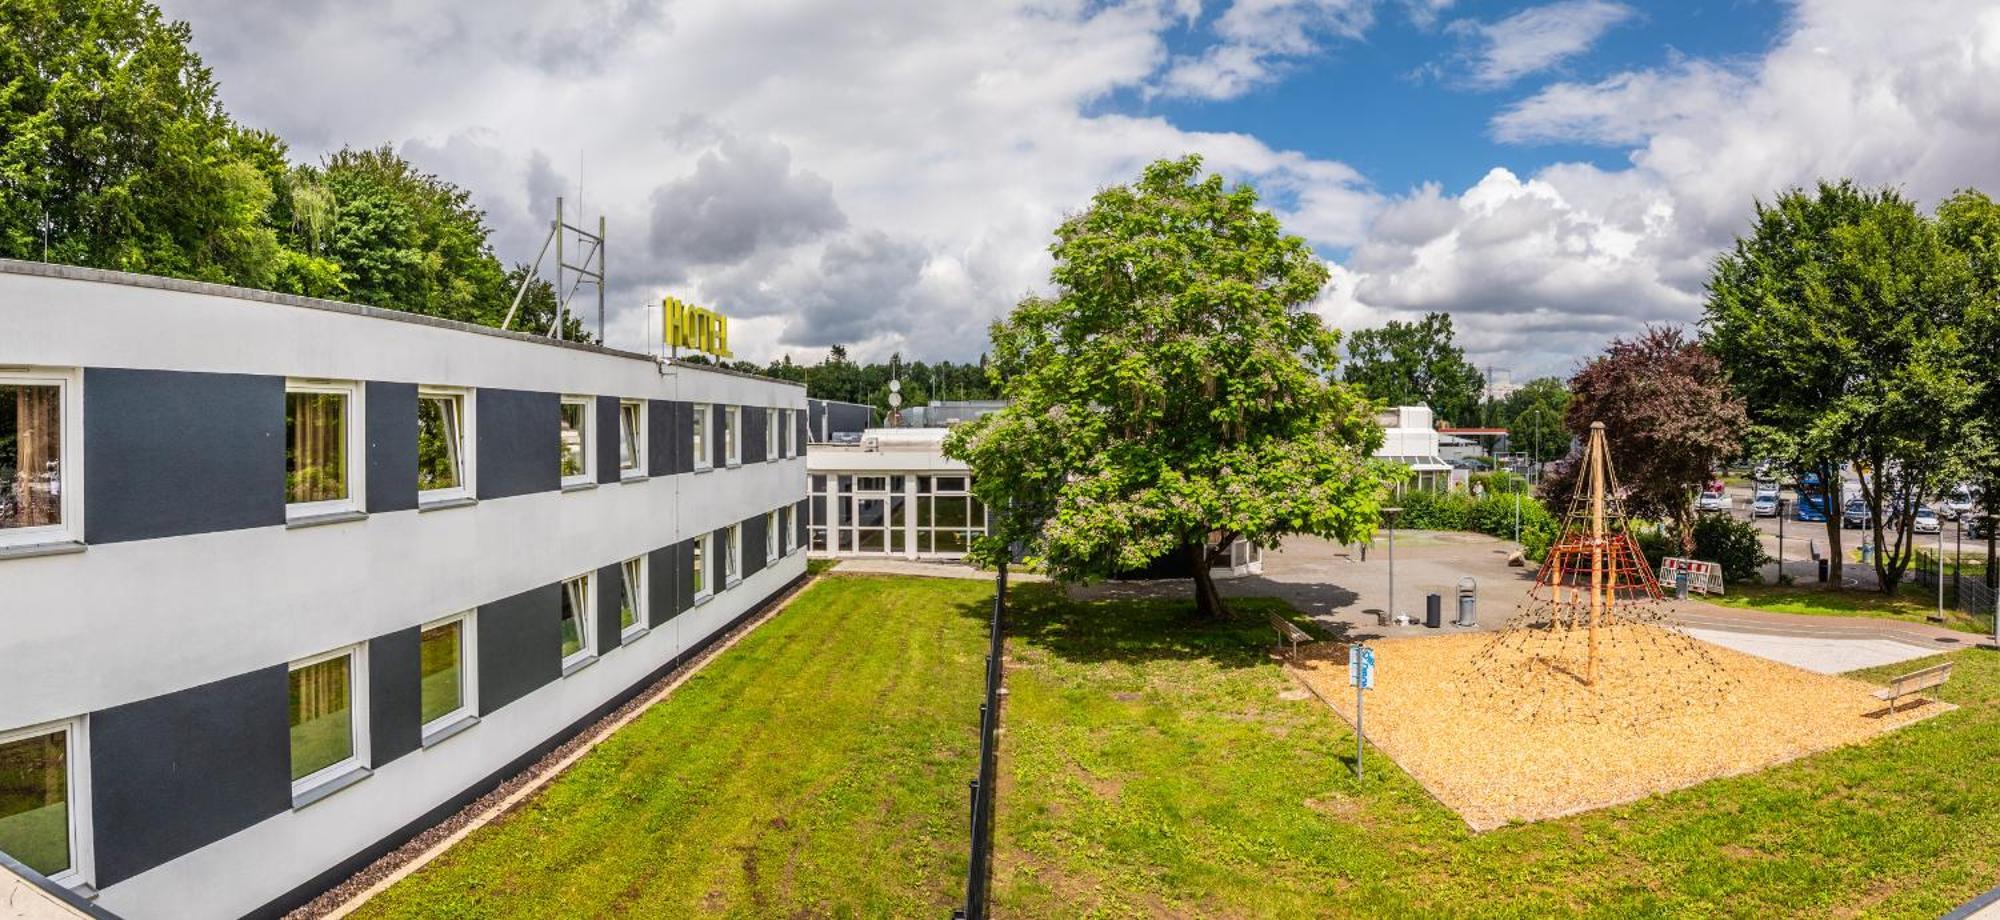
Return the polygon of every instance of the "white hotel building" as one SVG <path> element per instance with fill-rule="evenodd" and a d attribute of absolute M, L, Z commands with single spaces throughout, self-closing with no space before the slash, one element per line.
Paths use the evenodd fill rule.
<path fill-rule="evenodd" d="M 794 384 L 359 306 L 85 269 L 0 261 L 0 605 L 0 849 L 19 875 L 128 918 L 271 916 L 298 905 L 499 783 L 646 686 L 804 576 L 806 395 Z"/>

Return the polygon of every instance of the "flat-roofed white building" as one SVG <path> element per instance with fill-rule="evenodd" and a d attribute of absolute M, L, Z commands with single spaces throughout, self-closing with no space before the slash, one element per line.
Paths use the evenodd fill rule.
<path fill-rule="evenodd" d="M 832 556 L 873 555 L 917 559 L 962 559 L 974 539 L 986 533 L 987 511 L 971 491 L 971 471 L 965 463 L 944 456 L 942 446 L 949 429 L 941 427 L 865 429 L 856 443 L 812 443 L 807 451 L 809 548 L 813 553 Z"/>
<path fill-rule="evenodd" d="M 1434 424 L 1432 410 L 1426 406 L 1402 406 L 1383 410 L 1376 418 L 1384 430 L 1384 443 L 1373 456 L 1403 465 L 1412 471 L 1413 477 L 1399 488 L 1441 492 L 1451 487 L 1455 476 L 1464 478 L 1463 471 L 1456 470 L 1441 457 L 1440 435 Z"/>

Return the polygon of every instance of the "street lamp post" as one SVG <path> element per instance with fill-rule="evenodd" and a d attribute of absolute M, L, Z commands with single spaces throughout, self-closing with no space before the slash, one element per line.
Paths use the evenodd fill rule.
<path fill-rule="evenodd" d="M 1396 615 L 1395 596 L 1394 538 L 1396 518 L 1403 509 L 1399 507 L 1388 507 L 1383 509 L 1388 525 L 1387 547 L 1388 551 L 1388 595 L 1387 622 L 1393 622 Z"/>
<path fill-rule="evenodd" d="M 1784 559 L 1784 534 L 1786 514 L 1786 501 L 1782 497 L 1777 500 L 1778 520 L 1778 545 L 1777 576 L 1775 581 L 1782 583 Z"/>
<path fill-rule="evenodd" d="M 1943 566 L 1944 538 L 1941 522 L 1938 531 L 1938 550 L 1936 571 L 1935 575 L 1937 583 L 1937 622 L 1944 622 L 1944 599 Z"/>

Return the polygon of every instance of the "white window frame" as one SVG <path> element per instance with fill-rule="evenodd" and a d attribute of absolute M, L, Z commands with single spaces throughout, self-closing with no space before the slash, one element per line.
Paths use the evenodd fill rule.
<path fill-rule="evenodd" d="M 729 524 L 725 530 L 727 542 L 724 571 L 724 587 L 729 588 L 741 582 L 743 567 L 743 555 L 742 524 Z"/>
<path fill-rule="evenodd" d="M 460 723 L 475 721 L 478 710 L 477 635 L 477 621 L 476 610 L 468 610 L 425 623 L 419 629 L 420 649 L 422 632 L 456 622 L 460 624 L 459 670 L 461 687 L 461 707 L 422 724 L 421 729 L 423 746 L 428 747 L 454 734 Z"/>
<path fill-rule="evenodd" d="M 727 466 L 732 468 L 740 466 L 742 462 L 742 407 L 732 405 L 725 408 L 724 426 L 725 460 Z"/>
<path fill-rule="evenodd" d="M 782 459 L 782 450 L 783 446 L 780 440 L 780 410 L 775 408 L 766 409 L 766 451 L 765 462 L 775 462 Z"/>
<path fill-rule="evenodd" d="M 0 732 L 0 745 L 56 732 L 66 732 L 66 749 L 65 753 L 68 830 L 70 847 L 69 868 L 48 878 L 51 883 L 69 888 L 91 884 L 95 877 L 94 850 L 91 835 L 92 825 L 87 717 L 76 717 Z"/>
<path fill-rule="evenodd" d="M 418 392 L 419 400 L 444 398 L 457 399 L 460 448 L 460 484 L 456 487 L 445 489 L 420 490 L 419 505 L 468 499 L 476 495 L 476 451 L 474 398 L 471 390 L 465 388 L 420 386 Z"/>
<path fill-rule="evenodd" d="M 595 412 L 595 398 L 587 395 L 565 394 L 560 399 L 561 406 L 578 405 L 583 407 L 581 436 L 582 456 L 582 473 L 560 477 L 560 485 L 565 488 L 596 484 L 595 470 L 597 462 L 595 444 L 597 438 Z M 559 417 L 557 431 L 559 452 L 561 448 L 561 430 Z"/>
<path fill-rule="evenodd" d="M 700 582 L 694 594 L 694 602 L 698 604 L 707 600 L 714 595 L 715 589 L 713 572 L 708 567 L 712 566 L 714 558 L 714 537 L 712 532 L 703 534 L 695 539 L 695 549 L 692 569 Z"/>
<path fill-rule="evenodd" d="M 365 423 L 364 388 L 358 382 L 317 379 L 289 378 L 284 389 L 288 397 L 294 393 L 328 393 L 344 395 L 345 416 L 343 422 L 347 442 L 344 456 L 348 495 L 341 499 L 312 502 L 286 503 L 287 522 L 336 514 L 361 511 L 365 506 L 366 485 L 365 474 L 366 438 L 362 429 Z M 289 432 L 281 436 L 289 443 Z"/>
<path fill-rule="evenodd" d="M 781 516 L 782 524 L 782 539 L 784 555 L 788 556 L 795 552 L 798 548 L 797 532 L 798 516 L 800 512 L 797 506 L 787 506 Z"/>
<path fill-rule="evenodd" d="M 692 445 L 694 470 L 703 471 L 713 468 L 711 444 L 709 440 L 710 428 L 712 428 L 712 405 L 703 403 L 698 403 L 693 405 Z"/>
<path fill-rule="evenodd" d="M 570 583 L 580 580 L 584 582 L 579 612 L 580 649 L 560 660 L 561 671 L 565 677 L 598 655 L 596 602 L 598 589 L 596 571 L 590 571 L 562 580 L 561 590 L 568 593 Z M 560 608 L 558 608 L 558 631 L 560 631 Z"/>
<path fill-rule="evenodd" d="M 619 400 L 619 416 L 621 451 L 625 432 L 624 426 L 625 412 L 628 407 L 637 409 L 636 427 L 634 433 L 633 455 L 634 465 L 630 467 L 620 466 L 621 480 L 639 480 L 648 477 L 648 407 L 645 400 Z"/>
<path fill-rule="evenodd" d="M 650 579 L 650 558 L 643 554 L 621 562 L 619 567 L 622 586 L 631 601 L 634 619 L 631 625 L 621 627 L 621 643 L 629 642 L 642 636 L 649 631 L 648 605 L 648 591 Z M 628 576 L 626 566 L 636 564 L 636 578 Z"/>
<path fill-rule="evenodd" d="M 351 773 L 368 769 L 371 758 L 367 645 L 365 641 L 288 663 L 288 680 L 291 672 L 338 658 L 351 656 L 350 671 L 351 750 L 349 757 L 293 781 L 291 785 L 295 808 L 307 803 L 300 800 L 318 801 L 312 794 L 324 787 L 340 783 Z M 291 753 L 288 728 L 288 758 Z"/>
<path fill-rule="evenodd" d="M 0 546 L 16 546 L 82 542 L 83 500 L 82 378 L 80 369 L 61 369 L 33 367 L 0 369 L 0 385 L 57 385 L 60 406 L 59 471 L 60 520 L 56 525 L 0 529 Z"/>
<path fill-rule="evenodd" d="M 782 528 L 781 517 L 777 509 L 766 513 L 766 526 L 765 561 L 767 564 L 777 561 L 780 557 L 781 536 L 779 532 Z"/>

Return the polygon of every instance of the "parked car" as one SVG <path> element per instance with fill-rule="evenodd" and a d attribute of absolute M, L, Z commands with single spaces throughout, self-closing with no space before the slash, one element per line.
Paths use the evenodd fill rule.
<path fill-rule="evenodd" d="M 1968 486 L 1961 484 L 1947 494 L 1941 503 L 1940 508 L 1942 514 L 1946 519 L 1955 521 L 1974 509 L 1976 503 L 1973 492 Z"/>
<path fill-rule="evenodd" d="M 1778 515 L 1778 498 L 1775 490 L 1767 493 L 1761 492 L 1754 497 L 1751 506 L 1753 515 L 1757 517 L 1774 517 Z"/>
<path fill-rule="evenodd" d="M 1725 512 L 1729 510 L 1730 504 L 1726 490 L 1712 486 L 1702 492 L 1697 501 L 1697 510 L 1703 512 Z"/>
<path fill-rule="evenodd" d="M 1868 507 L 1862 499 L 1852 499 L 1846 503 L 1842 512 L 1841 525 L 1844 529 L 1864 529 L 1868 527 L 1870 522 Z"/>
<path fill-rule="evenodd" d="M 1994 518 L 1987 515 L 1969 515 L 1964 518 L 1965 524 L 1965 538 L 1971 540 L 1987 540 L 1989 529 L 1993 526 Z"/>
<path fill-rule="evenodd" d="M 1913 532 L 1919 534 L 1937 534 L 1941 532 L 1941 521 L 1938 513 L 1935 509 L 1925 506 L 1921 506 L 1916 509 L 1912 523 Z"/>

